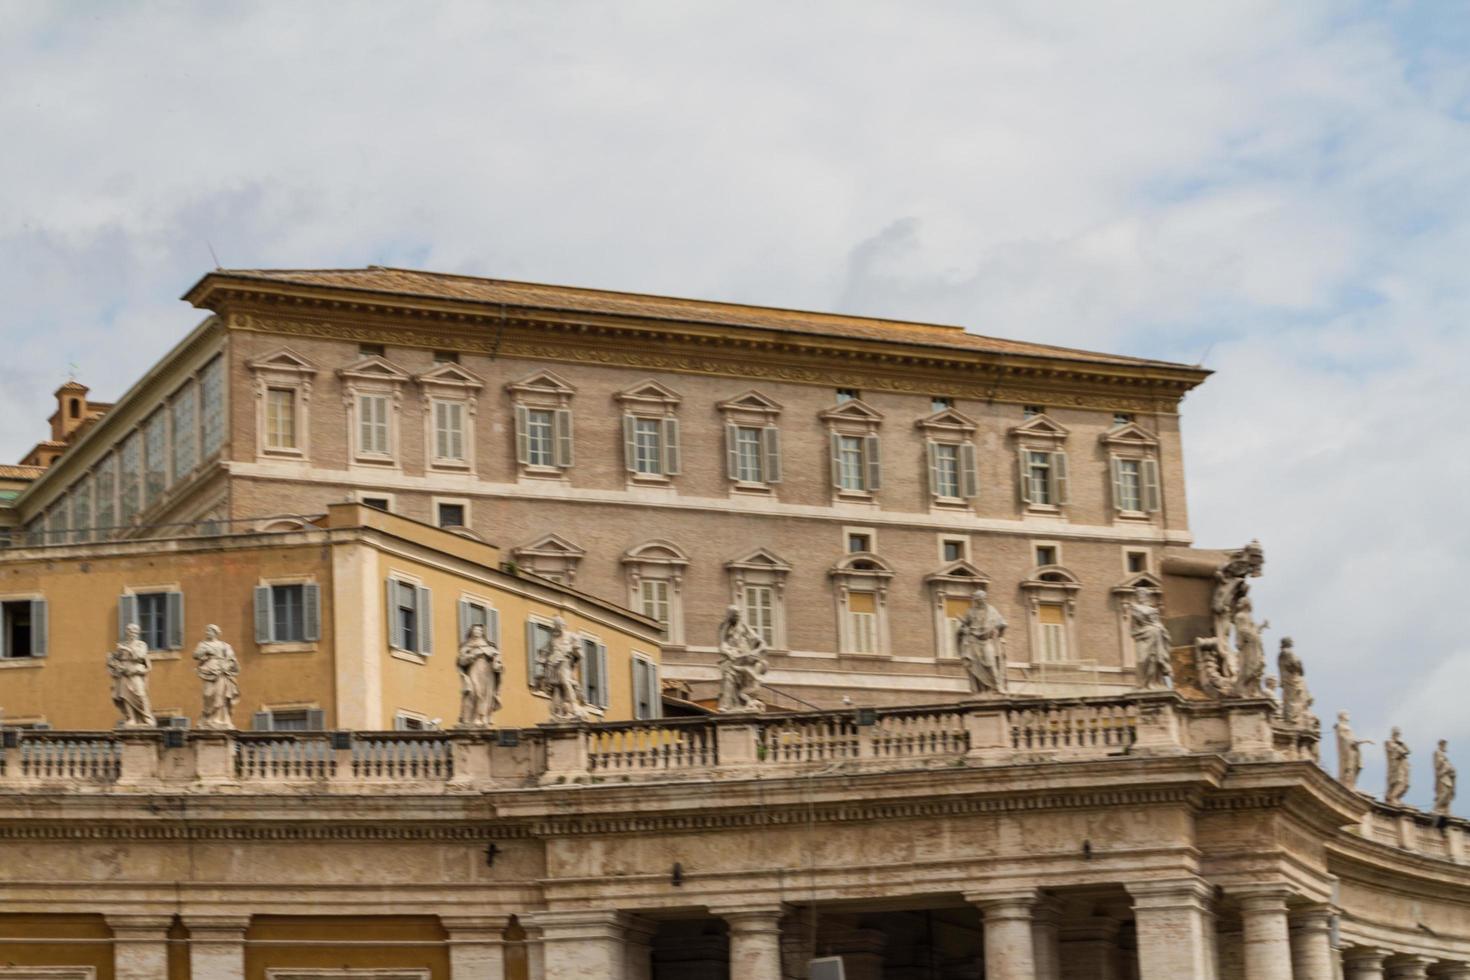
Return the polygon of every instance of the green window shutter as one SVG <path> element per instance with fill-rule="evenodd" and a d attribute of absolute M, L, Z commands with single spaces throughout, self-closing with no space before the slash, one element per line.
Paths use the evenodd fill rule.
<path fill-rule="evenodd" d="M 136 598 L 131 595 L 123 595 L 119 597 L 118 612 L 118 643 L 124 642 L 126 636 L 126 627 L 137 621 L 137 611 Z"/>
<path fill-rule="evenodd" d="M 48 629 L 47 604 L 45 599 L 32 599 L 30 605 L 31 627 L 31 648 L 30 653 L 33 658 L 45 658 L 48 653 Z"/>
<path fill-rule="evenodd" d="M 1153 513 L 1158 512 L 1161 508 L 1160 479 L 1158 461 L 1154 459 L 1145 459 L 1142 463 L 1142 473 L 1144 493 L 1144 508 L 1146 512 Z"/>
<path fill-rule="evenodd" d="M 870 492 L 875 492 L 881 489 L 881 464 L 879 435 L 867 435 L 865 439 L 865 451 L 864 455 L 867 471 L 867 482 L 865 489 Z"/>
<path fill-rule="evenodd" d="M 416 618 L 418 629 L 418 653 L 426 656 L 432 654 L 432 598 L 431 589 L 424 587 L 417 587 L 415 597 Z"/>
<path fill-rule="evenodd" d="M 628 472 L 636 472 L 636 456 L 635 417 L 626 413 L 623 417 L 624 444 L 625 456 L 625 467 Z"/>
<path fill-rule="evenodd" d="M 731 424 L 726 424 L 725 429 L 727 452 L 727 477 L 731 480 L 739 480 L 738 426 Z"/>
<path fill-rule="evenodd" d="M 780 438 L 780 430 L 774 426 L 767 426 L 762 431 L 762 443 L 765 460 L 765 471 L 763 475 L 767 484 L 780 484 L 782 477 Z"/>
<path fill-rule="evenodd" d="M 321 618 L 320 601 L 320 585 L 315 583 L 308 583 L 303 586 L 303 639 L 307 642 L 317 642 L 320 637 L 320 622 Z"/>
<path fill-rule="evenodd" d="M 665 475 L 672 476 L 680 473 L 680 461 L 679 423 L 678 419 L 670 417 L 663 420 L 663 471 Z"/>
<path fill-rule="evenodd" d="M 528 410 L 524 405 L 516 405 L 514 410 L 516 450 L 517 462 L 521 465 L 527 465 L 529 461 Z"/>
<path fill-rule="evenodd" d="M 978 494 L 978 475 L 975 448 L 973 443 L 968 441 L 961 444 L 960 451 L 960 466 L 961 472 L 962 494 L 965 499 L 975 498 Z"/>
<path fill-rule="evenodd" d="M 932 440 L 926 440 L 925 444 L 929 473 L 929 485 L 931 496 L 940 497 L 940 487 L 941 483 L 937 456 L 938 456 L 936 443 Z"/>
<path fill-rule="evenodd" d="M 1030 484 L 1028 469 L 1028 450 L 1022 447 L 1017 450 L 1019 483 L 1019 496 L 1022 504 L 1031 504 Z"/>
<path fill-rule="evenodd" d="M 254 611 L 255 639 L 257 644 L 268 644 L 272 642 L 274 636 L 273 619 L 272 591 L 270 586 L 262 585 L 254 588 Z"/>
<path fill-rule="evenodd" d="M 573 464 L 573 438 L 572 415 L 570 409 L 557 409 L 554 413 L 555 453 L 555 465 L 562 468 L 570 468 Z"/>
<path fill-rule="evenodd" d="M 184 596 L 182 592 L 176 591 L 171 591 L 166 594 L 166 648 L 172 650 L 181 650 L 184 645 Z"/>
<path fill-rule="evenodd" d="M 1112 483 L 1113 503 L 1115 510 L 1123 510 L 1124 492 L 1122 474 L 1122 460 L 1114 454 L 1110 459 L 1110 468 Z"/>
<path fill-rule="evenodd" d="M 1066 452 L 1054 452 L 1051 454 L 1052 460 L 1052 468 L 1053 484 L 1055 491 L 1055 504 L 1062 505 L 1069 503 L 1067 457 Z"/>
<path fill-rule="evenodd" d="M 831 476 L 831 483 L 834 488 L 841 489 L 842 485 L 841 436 L 833 431 L 829 436 L 830 448 Z"/>

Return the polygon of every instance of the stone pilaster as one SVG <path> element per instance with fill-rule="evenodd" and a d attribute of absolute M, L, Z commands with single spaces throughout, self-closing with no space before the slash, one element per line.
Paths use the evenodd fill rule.
<path fill-rule="evenodd" d="M 114 970 L 115 980 L 155 980 L 167 976 L 168 939 L 167 933 L 172 921 L 172 916 L 162 915 L 107 914 L 106 921 L 113 934 Z"/>
<path fill-rule="evenodd" d="M 508 922 L 507 916 L 440 916 L 440 921 L 448 936 L 451 971 L 456 980 L 462 977 L 472 980 L 504 980 L 504 943 L 503 934 Z"/>
<path fill-rule="evenodd" d="M 1060 928 L 1060 949 L 1061 967 L 1064 974 L 1071 977 L 1085 977 L 1091 980 L 1120 980 L 1122 974 L 1118 944 L 1118 936 L 1121 924 L 1118 920 L 1106 917 L 1069 918 Z"/>
<path fill-rule="evenodd" d="M 1441 963 L 1431 975 L 1434 980 L 1470 980 L 1470 964 L 1454 963 Z"/>
<path fill-rule="evenodd" d="M 1060 925 L 1063 908 L 1058 901 L 1044 896 L 1032 909 L 1032 932 L 1034 965 L 1037 980 L 1061 980 L 1060 942 Z"/>
<path fill-rule="evenodd" d="M 1294 980 L 1337 980 L 1334 965 L 1334 952 L 1331 945 L 1331 923 L 1333 911 L 1328 905 L 1314 905 L 1291 910 L 1289 921 L 1292 976 Z"/>
<path fill-rule="evenodd" d="M 1125 886 L 1132 897 L 1135 918 L 1140 980 L 1173 980 L 1185 977 L 1211 977 L 1216 974 L 1211 955 L 1213 944 L 1206 934 L 1212 927 L 1211 903 L 1213 890 L 1203 879 L 1187 878 L 1161 881 L 1130 883 Z"/>
<path fill-rule="evenodd" d="M 582 980 L 595 977 L 601 980 L 627 980 L 625 938 L 630 918 L 621 912 L 600 910 L 590 911 L 576 910 L 572 911 L 540 911 L 532 914 L 532 919 L 542 934 L 544 980 Z"/>
<path fill-rule="evenodd" d="M 1348 950 L 1343 954 L 1344 980 L 1384 980 L 1384 964 L 1387 954 L 1382 950 L 1358 947 Z"/>
<path fill-rule="evenodd" d="M 730 980 L 772 980 L 781 976 L 781 936 L 780 921 L 784 911 L 780 905 L 721 910 L 716 913 L 727 921 L 729 929 L 729 948 Z"/>
<path fill-rule="evenodd" d="M 1290 945 L 1286 902 L 1291 892 L 1284 887 L 1272 885 L 1239 890 L 1231 893 L 1238 901 L 1242 923 L 1243 962 L 1245 980 L 1292 980 L 1292 950 Z"/>
<path fill-rule="evenodd" d="M 979 907 L 983 917 L 985 972 L 986 977 L 1003 977 L 1009 980 L 1035 980 L 1036 973 L 1032 931 L 1032 908 L 1038 898 L 1035 889 L 1019 889 L 1014 891 L 966 894 L 966 900 Z"/>
<path fill-rule="evenodd" d="M 189 932 L 191 974 L 197 980 L 244 980 L 244 944 L 250 917 L 243 916 L 198 914 L 183 916 L 183 922 Z"/>
<path fill-rule="evenodd" d="M 625 980 L 652 980 L 653 972 L 652 956 L 653 950 L 653 941 L 656 928 L 654 923 L 632 916 L 626 916 L 624 922 Z"/>

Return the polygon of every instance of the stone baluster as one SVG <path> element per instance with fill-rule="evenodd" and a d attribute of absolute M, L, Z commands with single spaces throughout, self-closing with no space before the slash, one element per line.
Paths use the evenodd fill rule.
<path fill-rule="evenodd" d="M 210 980 L 244 980 L 244 960 L 245 936 L 249 923 L 249 916 L 196 914 L 183 916 L 183 922 L 189 932 L 191 973 L 193 977 Z"/>
<path fill-rule="evenodd" d="M 1002 892 L 967 893 L 966 900 L 981 909 L 984 929 L 984 964 L 986 977 L 1003 977 L 1007 980 L 1036 980 L 1036 971 L 1032 929 L 1032 909 L 1038 897 L 1035 889 L 1016 889 Z"/>
<path fill-rule="evenodd" d="M 781 976 L 781 937 L 780 920 L 784 913 L 780 905 L 719 910 L 717 914 L 725 920 L 729 927 L 729 980 L 772 980 Z"/>
<path fill-rule="evenodd" d="M 1337 980 L 1334 965 L 1334 952 L 1331 945 L 1331 926 L 1333 911 L 1330 905 L 1313 905 L 1291 910 L 1289 918 L 1289 935 L 1293 980 Z"/>
<path fill-rule="evenodd" d="M 508 923 L 508 916 L 439 916 L 447 935 L 451 970 L 453 977 L 466 977 L 472 980 L 504 980 L 504 931 Z"/>
<path fill-rule="evenodd" d="M 1384 962 L 1387 955 L 1383 950 L 1359 947 L 1348 950 L 1343 954 L 1344 980 L 1384 980 Z"/>
<path fill-rule="evenodd" d="M 1244 971 L 1245 980 L 1292 980 L 1292 954 L 1288 927 L 1287 900 L 1291 892 L 1283 886 L 1265 885 L 1238 889 L 1230 892 L 1237 900 L 1241 915 Z"/>
<path fill-rule="evenodd" d="M 1187 878 L 1158 881 L 1128 883 L 1126 887 L 1132 898 L 1136 929 L 1140 980 L 1174 980 L 1185 977 L 1215 977 L 1212 904 L 1213 888 L 1200 878 Z"/>
<path fill-rule="evenodd" d="M 109 914 L 105 918 L 113 934 L 114 980 L 157 980 L 168 975 L 168 933 L 173 917 L 166 915 L 126 914 Z"/>

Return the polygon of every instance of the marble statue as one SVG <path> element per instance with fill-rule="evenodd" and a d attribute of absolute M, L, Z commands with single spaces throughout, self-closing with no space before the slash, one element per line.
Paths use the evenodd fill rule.
<path fill-rule="evenodd" d="M 125 637 L 107 657 L 107 668 L 113 679 L 112 700 L 122 716 L 122 727 L 154 727 L 156 723 L 149 699 L 148 676 L 151 666 L 146 643 L 140 637 L 141 629 L 136 623 L 125 626 Z"/>
<path fill-rule="evenodd" d="M 554 722 L 587 720 L 591 715 L 583 695 L 580 680 L 582 654 L 579 640 L 568 630 L 564 620 L 559 615 L 553 619 L 552 635 L 538 653 L 542 668 L 537 689 L 550 697 L 550 719 Z"/>
<path fill-rule="evenodd" d="M 1229 650 L 1221 648 L 1213 638 L 1203 638 L 1196 641 L 1196 659 L 1200 685 L 1206 694 L 1219 698 L 1229 697 L 1235 693 L 1237 673 Z"/>
<path fill-rule="evenodd" d="M 1456 771 L 1448 757 L 1446 740 L 1440 739 L 1433 757 L 1435 787 L 1433 813 L 1449 816 L 1456 789 Z"/>
<path fill-rule="evenodd" d="M 1372 740 L 1354 738 L 1350 725 L 1348 712 L 1340 710 L 1334 729 L 1337 741 L 1338 757 L 1338 779 L 1348 789 L 1355 789 L 1358 777 L 1362 768 L 1361 746 L 1374 744 Z"/>
<path fill-rule="evenodd" d="M 218 626 L 211 624 L 205 627 L 204 638 L 196 647 L 193 656 L 196 663 L 196 672 L 203 682 L 203 705 L 200 721 L 200 728 L 218 730 L 231 730 L 235 728 L 231 715 L 232 710 L 240 695 L 240 690 L 236 679 L 240 671 L 240 665 L 231 645 L 221 639 L 221 632 Z"/>
<path fill-rule="evenodd" d="M 1240 604 L 1249 593 L 1248 577 L 1261 577 L 1264 563 L 1263 551 L 1258 541 L 1253 541 L 1244 548 L 1230 554 L 1225 562 L 1216 571 L 1211 605 L 1214 627 L 1214 637 L 1222 647 L 1228 647 L 1231 628 Z"/>
<path fill-rule="evenodd" d="M 1294 641 L 1289 637 L 1283 637 L 1280 641 L 1278 660 L 1278 672 L 1281 703 L 1281 717 L 1284 724 L 1295 726 L 1306 726 L 1308 717 L 1308 708 L 1312 702 L 1304 682 L 1304 670 L 1301 659 L 1294 653 Z"/>
<path fill-rule="evenodd" d="M 1387 767 L 1387 785 L 1385 795 L 1385 803 L 1392 805 L 1402 805 L 1402 801 L 1409 788 L 1410 775 L 1409 748 L 1402 739 L 1400 729 L 1394 726 L 1389 739 L 1385 744 Z"/>
<path fill-rule="evenodd" d="M 982 589 L 977 589 L 973 594 L 970 607 L 961 619 L 957 628 L 957 647 L 960 658 L 966 669 L 973 694 L 1004 694 L 1007 687 L 1006 667 L 1007 661 L 1004 644 L 1004 635 L 1007 625 L 1001 613 L 989 603 L 987 593 Z"/>
<path fill-rule="evenodd" d="M 493 712 L 501 706 L 500 689 L 504 666 L 500 651 L 487 637 L 485 627 L 477 623 L 471 626 L 459 650 L 457 664 L 460 676 L 462 699 L 459 726 L 463 728 L 486 728 L 490 726 Z"/>
<path fill-rule="evenodd" d="M 1265 675 L 1266 663 L 1261 633 L 1270 626 L 1267 620 L 1257 624 L 1252 618 L 1253 607 L 1248 597 L 1242 596 L 1236 606 L 1233 618 L 1236 641 L 1235 646 L 1239 664 L 1236 693 L 1239 697 L 1259 697 L 1263 695 L 1262 681 Z"/>
<path fill-rule="evenodd" d="M 764 704 L 754 696 L 761 678 L 767 670 L 766 645 L 757 632 L 744 622 L 739 606 L 730 605 L 720 625 L 717 640 L 720 653 L 720 673 L 721 679 L 718 706 L 719 712 L 747 712 L 764 710 Z"/>
<path fill-rule="evenodd" d="M 1168 631 L 1163 622 L 1156 590 L 1138 588 L 1135 592 L 1136 600 L 1125 604 L 1131 635 L 1135 642 L 1137 665 L 1137 687 L 1142 690 L 1165 690 L 1171 687 L 1172 666 Z"/>

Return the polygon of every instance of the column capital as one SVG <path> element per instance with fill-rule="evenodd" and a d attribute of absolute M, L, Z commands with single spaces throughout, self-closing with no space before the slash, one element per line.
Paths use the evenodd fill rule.
<path fill-rule="evenodd" d="M 183 923 L 191 933 L 191 938 L 197 939 L 206 937 L 217 940 L 242 939 L 251 922 L 250 915 L 236 915 L 205 913 L 187 914 L 181 916 Z"/>
<path fill-rule="evenodd" d="M 1306 905 L 1293 906 L 1288 909 L 1290 928 L 1313 931 L 1330 929 L 1331 921 L 1337 910 L 1330 903 L 1314 903 Z"/>
<path fill-rule="evenodd" d="M 106 913 L 104 917 L 107 924 L 117 939 L 132 939 L 164 933 L 172 926 L 173 916 L 168 914 L 124 913 Z"/>
<path fill-rule="evenodd" d="M 1016 887 L 1000 889 L 964 892 L 965 901 L 980 908 L 987 917 L 1029 918 L 1041 894 L 1037 888 Z"/>
<path fill-rule="evenodd" d="M 1384 961 L 1389 954 L 1386 950 L 1369 947 L 1353 947 L 1343 951 L 1342 956 L 1345 965 L 1351 967 L 1364 967 L 1372 969 L 1381 969 Z"/>
<path fill-rule="evenodd" d="M 1201 877 L 1148 880 L 1136 882 L 1124 882 L 1124 887 L 1131 897 L 1134 908 L 1163 910 L 1177 908 L 1192 908 L 1208 912 L 1215 893 L 1215 887 Z"/>
<path fill-rule="evenodd" d="M 452 942 L 457 938 L 481 940 L 492 939 L 498 942 L 509 923 L 510 915 L 441 915 L 437 916 L 441 924 L 449 934 Z"/>
<path fill-rule="evenodd" d="M 731 930 L 754 932 L 770 932 L 779 931 L 780 919 L 789 911 L 783 904 L 755 905 L 712 908 L 711 913 L 725 920 Z"/>
<path fill-rule="evenodd" d="M 1391 980 L 1424 980 L 1428 975 L 1428 968 L 1437 961 L 1432 957 L 1407 954 L 1394 955 L 1386 964 L 1385 976 Z"/>
<path fill-rule="evenodd" d="M 569 910 L 542 910 L 529 913 L 527 928 L 537 928 L 545 939 L 587 938 L 607 938 L 622 939 L 625 929 L 636 925 L 642 921 L 619 910 L 593 909 L 595 910 L 573 909 Z"/>
<path fill-rule="evenodd" d="M 1295 894 L 1288 885 L 1276 883 L 1262 883 L 1229 887 L 1225 889 L 1226 896 L 1235 900 L 1243 913 L 1274 913 L 1287 911 L 1287 901 Z"/>
<path fill-rule="evenodd" d="M 1435 973 L 1431 974 L 1435 980 L 1470 980 L 1470 964 L 1462 963 L 1441 963 Z"/>

